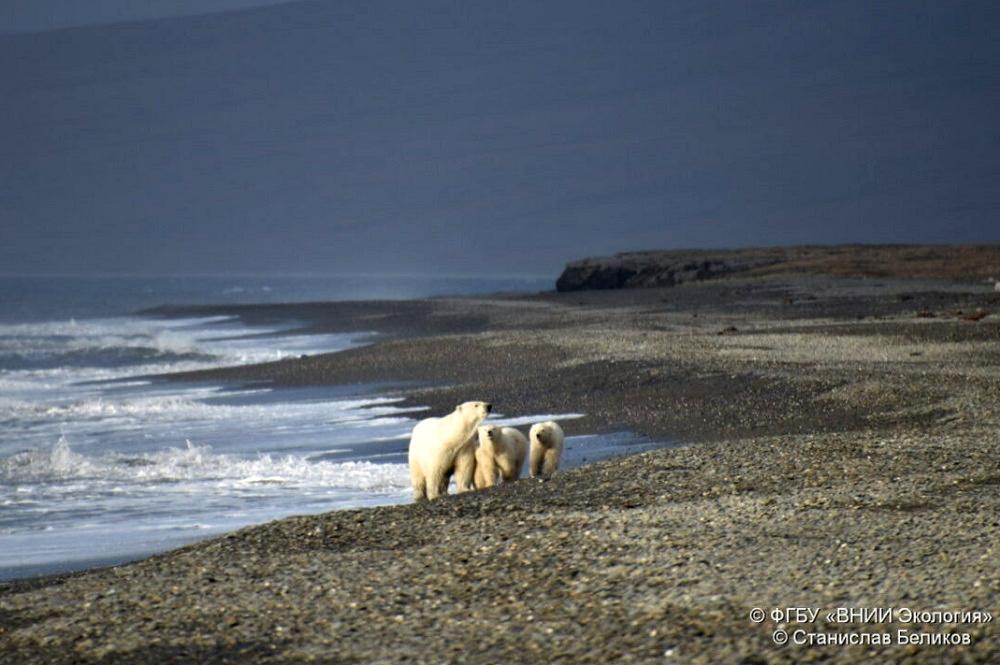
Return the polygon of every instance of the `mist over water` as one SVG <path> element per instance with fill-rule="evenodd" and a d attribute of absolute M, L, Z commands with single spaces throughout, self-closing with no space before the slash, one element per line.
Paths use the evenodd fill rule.
<path fill-rule="evenodd" d="M 259 276 L 235 275 L 100 276 L 86 275 L 0 275 L 0 321 L 65 321 L 71 318 L 87 318 L 131 314 L 141 309 L 164 305 L 287 303 L 317 301 L 406 299 L 464 294 L 507 292 L 532 292 L 552 290 L 556 276 L 527 273 L 523 275 L 490 276 L 434 275 L 281 275 Z"/>

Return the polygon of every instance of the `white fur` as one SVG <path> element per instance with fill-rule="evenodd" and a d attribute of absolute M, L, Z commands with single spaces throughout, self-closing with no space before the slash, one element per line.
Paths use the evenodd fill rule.
<path fill-rule="evenodd" d="M 430 500 L 447 493 L 451 477 L 455 474 L 458 491 L 462 492 L 473 489 L 473 479 L 475 468 L 475 445 L 473 437 L 479 424 L 486 418 L 491 408 L 490 404 L 478 401 L 460 403 L 449 415 L 438 418 L 428 418 L 419 422 L 412 431 L 408 455 L 411 483 L 415 501 Z"/>
<path fill-rule="evenodd" d="M 546 479 L 550 478 L 558 468 L 564 445 L 564 434 L 562 428 L 554 421 L 546 421 L 541 423 L 534 424 L 530 429 L 530 474 L 532 478 L 539 477 Z"/>
<path fill-rule="evenodd" d="M 527 439 L 520 431 L 512 427 L 488 426 L 479 426 L 478 431 L 479 446 L 476 450 L 475 488 L 480 489 L 496 485 L 498 474 L 504 482 L 511 482 L 519 479 L 529 448 Z"/>

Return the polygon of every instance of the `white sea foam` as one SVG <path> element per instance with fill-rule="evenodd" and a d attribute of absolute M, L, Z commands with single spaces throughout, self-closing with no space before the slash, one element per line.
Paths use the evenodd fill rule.
<path fill-rule="evenodd" d="M 161 371 L 176 371 L 223 365 L 256 363 L 278 360 L 303 353 L 340 350 L 353 344 L 349 335 L 303 335 L 283 334 L 288 327 L 268 326 L 244 327 L 230 317 L 208 317 L 192 319 L 154 320 L 132 317 L 80 321 L 7 324 L 0 325 L 0 366 L 15 371 L 36 369 L 38 378 L 66 377 L 73 380 L 102 380 L 116 376 Z M 95 372 L 96 376 L 87 376 L 89 370 Z"/>
<path fill-rule="evenodd" d="M 0 577 L 19 574 L 25 565 L 52 565 L 101 556 L 124 558 L 167 548 L 217 532 L 288 515 L 409 500 L 409 482 L 405 459 L 408 434 L 421 411 L 403 407 L 397 399 L 367 394 L 363 389 L 327 388 L 284 389 L 158 382 L 146 377 L 160 373 L 274 360 L 302 354 L 342 350 L 355 344 L 351 336 L 283 334 L 284 327 L 247 327 L 228 317 L 160 321 L 127 316 L 115 319 L 0 325 L 0 535 Z M 519 426 L 547 419 L 568 420 L 580 414 L 544 414 L 517 418 L 494 417 L 490 421 Z"/>
<path fill-rule="evenodd" d="M 364 461 L 338 462 L 311 462 L 299 456 L 263 454 L 248 458 L 239 456 L 214 453 L 209 445 L 198 446 L 188 441 L 186 446 L 138 455 L 111 453 L 96 457 L 75 453 L 63 436 L 50 450 L 19 453 L 0 461 L 0 482 L 9 485 L 96 480 L 105 483 L 119 483 L 141 485 L 187 481 L 199 481 L 232 487 L 241 484 L 269 483 L 302 488 L 315 487 L 359 490 L 368 492 L 402 490 L 409 486 L 405 464 L 376 464 Z M 121 486 L 116 491 L 128 491 Z"/>
<path fill-rule="evenodd" d="M 408 481 L 405 466 L 399 463 L 399 439 L 412 424 L 395 399 L 324 390 L 281 391 L 259 388 L 233 389 L 220 386 L 157 383 L 141 377 L 160 373 L 275 360 L 301 354 L 341 350 L 355 344 L 348 335 L 283 335 L 281 327 L 246 327 L 227 317 L 163 321 L 126 317 L 112 319 L 0 325 L 0 532 L 5 535 L 0 554 L 0 577 L 26 564 L 77 560 L 110 553 L 118 558 L 169 547 L 206 534 L 291 514 L 405 500 Z M 385 464 L 366 459 L 365 442 L 385 438 L 378 452 L 392 448 Z"/>
<path fill-rule="evenodd" d="M 497 414 L 489 418 L 489 423 L 499 425 L 516 427 L 528 425 L 549 420 L 562 421 L 577 419 L 585 417 L 585 414 L 577 413 L 566 413 L 562 414 L 533 414 L 528 416 L 512 417 L 507 417 L 502 414 Z"/>
<path fill-rule="evenodd" d="M 98 394 L 62 404 L 47 404 L 21 399 L 0 398 L 0 418 L 31 418 L 37 421 L 46 419 L 62 423 L 90 419 L 137 420 L 150 423 L 200 420 L 217 422 L 239 417 L 244 423 L 264 418 L 271 423 L 313 417 L 328 424 L 356 422 L 376 425 L 393 422 L 391 416 L 406 411 L 391 405 L 401 400 L 389 398 L 284 404 L 278 409 L 275 404 L 232 404 L 205 402 L 221 395 L 217 387 L 198 387 L 125 396 Z M 252 391 L 226 393 L 232 397 L 250 395 Z M 260 392 L 273 393 L 269 390 Z"/>

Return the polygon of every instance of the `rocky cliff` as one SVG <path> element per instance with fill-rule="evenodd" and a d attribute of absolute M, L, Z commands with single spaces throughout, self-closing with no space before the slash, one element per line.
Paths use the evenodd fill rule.
<path fill-rule="evenodd" d="M 555 284 L 558 291 L 662 287 L 735 275 L 758 275 L 782 272 L 816 273 L 860 277 L 926 277 L 979 280 L 1000 278 L 1000 245 L 839 245 L 835 246 L 803 246 L 725 250 L 682 250 L 631 252 L 604 257 L 593 257 L 571 262 L 565 268 Z"/>

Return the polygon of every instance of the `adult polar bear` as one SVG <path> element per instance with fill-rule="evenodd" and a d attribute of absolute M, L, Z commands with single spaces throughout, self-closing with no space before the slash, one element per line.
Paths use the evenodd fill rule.
<path fill-rule="evenodd" d="M 493 405 L 480 401 L 471 401 L 460 404 L 448 416 L 423 419 L 413 429 L 410 442 L 408 457 L 411 482 L 415 501 L 432 500 L 442 494 L 446 494 L 452 475 L 456 477 L 458 493 L 473 489 L 475 466 L 475 443 L 474 436 L 480 424 L 488 415 Z"/>

